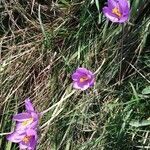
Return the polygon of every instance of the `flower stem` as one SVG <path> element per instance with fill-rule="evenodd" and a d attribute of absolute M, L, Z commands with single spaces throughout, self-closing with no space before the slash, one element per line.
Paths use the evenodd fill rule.
<path fill-rule="evenodd" d="M 122 26 L 122 34 L 121 45 L 120 58 L 120 62 L 119 75 L 119 80 L 118 84 L 121 85 L 122 79 L 122 60 L 123 58 L 122 57 L 124 45 L 123 46 L 124 36 L 124 23 Z"/>

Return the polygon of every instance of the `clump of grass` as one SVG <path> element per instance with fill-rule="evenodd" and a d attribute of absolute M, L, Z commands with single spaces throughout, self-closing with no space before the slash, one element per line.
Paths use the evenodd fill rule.
<path fill-rule="evenodd" d="M 0 70 L 0 98 L 0 111 L 1 115 L 0 126 L 0 145 L 1 149 L 12 150 L 18 149 L 17 145 L 7 142 L 5 136 L 15 126 L 11 121 L 11 116 L 16 113 L 24 110 L 24 99 L 30 97 L 39 112 L 49 109 L 40 122 L 40 128 L 38 150 L 52 149 L 69 150 L 69 149 L 78 150 L 94 150 L 106 150 L 110 149 L 117 150 L 122 149 L 126 150 L 131 149 L 149 149 L 149 118 L 150 114 L 149 109 L 150 104 L 149 99 L 149 94 L 143 94 L 142 90 L 148 86 L 150 81 L 149 76 L 149 48 L 150 24 L 149 9 L 150 3 L 147 1 L 130 1 L 132 9 L 130 23 L 123 25 L 113 24 L 107 21 L 101 12 L 104 2 L 93 1 L 93 3 L 82 1 L 67 1 L 62 0 L 49 3 L 47 1 L 27 2 L 17 0 L 17 1 L 10 3 L 6 1 L 1 2 L 0 34 L 1 38 L 0 43 L 0 55 L 1 59 Z M 84 66 L 96 73 L 96 83 L 94 88 L 85 92 L 75 91 L 72 88 L 70 76 L 78 66 Z"/>

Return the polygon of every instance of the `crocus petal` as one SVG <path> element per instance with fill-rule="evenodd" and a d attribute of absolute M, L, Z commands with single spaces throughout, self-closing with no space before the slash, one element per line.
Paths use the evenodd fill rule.
<path fill-rule="evenodd" d="M 72 79 L 72 80 L 76 81 L 80 79 L 80 74 L 76 72 L 74 73 L 73 73 L 71 77 Z"/>
<path fill-rule="evenodd" d="M 26 127 L 26 128 L 31 129 L 36 129 L 38 125 L 38 120 L 35 120 L 35 121 Z"/>
<path fill-rule="evenodd" d="M 89 73 L 91 76 L 95 76 L 93 74 L 93 71 L 92 73 L 89 69 L 88 71 L 88 75 Z"/>
<path fill-rule="evenodd" d="M 22 150 L 23 149 L 27 149 L 28 147 L 28 145 L 23 142 L 20 142 L 19 144 L 19 148 Z"/>
<path fill-rule="evenodd" d="M 39 114 L 35 112 L 31 112 L 32 119 L 33 118 L 35 119 L 33 120 L 38 120 L 39 118 Z"/>
<path fill-rule="evenodd" d="M 22 123 L 17 123 L 16 126 L 15 131 L 19 133 L 20 134 L 24 132 L 28 129 L 33 128 L 31 129 L 36 129 L 37 127 L 38 121 L 36 121 L 26 126 L 23 126 Z"/>
<path fill-rule="evenodd" d="M 22 134 L 16 133 L 18 132 L 14 132 L 11 134 L 7 135 L 6 139 L 7 137 L 7 141 L 8 140 L 15 143 L 19 143 L 23 138 L 25 134 L 25 132 Z"/>
<path fill-rule="evenodd" d="M 29 128 L 34 129 L 36 129 L 38 125 L 38 120 L 34 121 L 29 127 Z"/>
<path fill-rule="evenodd" d="M 108 7 L 104 7 L 103 10 L 104 15 L 110 20 L 113 22 L 118 22 L 120 20 L 118 18 L 113 15 L 110 11 Z"/>
<path fill-rule="evenodd" d="M 94 86 L 95 79 L 93 78 L 89 83 L 90 88 L 91 87 Z"/>
<path fill-rule="evenodd" d="M 73 82 L 73 88 L 77 89 L 81 89 L 81 88 L 78 84 L 78 82 Z"/>
<path fill-rule="evenodd" d="M 19 134 L 22 133 L 28 129 L 37 129 L 38 121 L 37 119 L 36 121 L 35 121 L 32 123 L 26 126 L 23 126 L 21 122 L 20 124 L 20 122 L 16 124 L 16 126 L 15 131 L 19 133 Z"/>
<path fill-rule="evenodd" d="M 80 74 L 83 74 L 84 75 L 88 73 L 88 70 L 85 68 L 80 67 L 78 68 L 77 68 L 76 72 Z"/>
<path fill-rule="evenodd" d="M 29 98 L 25 100 L 25 107 L 28 112 L 30 112 L 34 111 L 34 108 Z"/>
<path fill-rule="evenodd" d="M 28 129 L 26 132 L 27 136 L 37 136 L 37 132 L 33 129 Z"/>
<path fill-rule="evenodd" d="M 29 149 L 34 150 L 36 146 L 37 142 L 37 132 L 35 130 L 31 129 L 27 130 L 26 134 L 27 132 L 27 136 L 32 136 L 31 140 L 30 138 Z"/>
<path fill-rule="evenodd" d="M 37 140 L 35 136 L 32 136 L 32 139 L 31 137 L 28 149 L 33 150 L 35 149 L 37 142 Z"/>
<path fill-rule="evenodd" d="M 121 20 L 120 18 L 118 22 L 121 23 L 126 22 L 128 20 L 129 16 L 125 16 L 121 18 Z"/>
<path fill-rule="evenodd" d="M 82 83 L 81 82 L 77 82 L 78 86 L 78 88 L 79 86 L 81 90 L 85 90 L 90 87 L 94 86 L 94 84 L 95 78 L 93 78 L 89 79 L 89 80 Z"/>
<path fill-rule="evenodd" d="M 73 81 L 78 81 L 81 77 L 89 75 L 92 75 L 93 73 L 85 68 L 82 68 L 80 67 L 76 69 L 76 71 L 71 75 L 73 76 L 71 76 Z"/>
<path fill-rule="evenodd" d="M 118 7 L 118 1 L 116 0 L 108 0 L 108 7 L 111 9 L 115 7 Z"/>
<path fill-rule="evenodd" d="M 83 91 L 89 88 L 90 87 L 89 84 L 85 84 L 87 85 L 83 85 L 82 87 L 79 88 Z"/>
<path fill-rule="evenodd" d="M 27 113 L 20 113 L 16 115 L 14 115 L 13 120 L 20 122 L 26 121 L 27 120 L 32 117 L 31 114 Z"/>
<path fill-rule="evenodd" d="M 86 90 L 89 86 L 89 84 L 79 84 L 78 82 L 74 82 L 73 85 L 73 86 L 75 89 Z"/>
<path fill-rule="evenodd" d="M 16 126 L 15 131 L 19 133 L 20 135 L 23 131 L 24 133 L 26 129 L 26 126 L 24 126 L 23 127 L 22 122 L 18 122 L 17 124 L 16 122 Z"/>
<path fill-rule="evenodd" d="M 129 4 L 128 0 L 120 0 L 119 3 L 119 5 L 122 11 L 125 10 L 129 9 Z"/>
<path fill-rule="evenodd" d="M 15 130 L 19 133 L 21 133 L 27 129 L 30 128 L 34 129 L 37 128 L 38 123 L 38 119 L 39 115 L 37 113 L 33 112 L 31 112 L 30 117 L 30 118 L 26 120 L 21 122 L 17 122 L 16 127 L 16 129 Z"/>
<path fill-rule="evenodd" d="M 95 78 L 94 74 L 90 71 L 89 72 L 87 75 L 88 78 L 91 79 Z"/>

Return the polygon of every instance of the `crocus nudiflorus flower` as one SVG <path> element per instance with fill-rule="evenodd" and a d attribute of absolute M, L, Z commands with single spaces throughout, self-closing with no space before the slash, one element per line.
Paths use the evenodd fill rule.
<path fill-rule="evenodd" d="M 94 79 L 95 81 L 94 76 L 94 75 L 91 71 L 86 69 L 87 68 L 79 68 L 72 74 L 73 86 L 74 88 L 82 90 L 86 90 L 88 88 L 93 86 L 94 84 Z"/>
<path fill-rule="evenodd" d="M 34 109 L 32 103 L 31 104 L 30 99 L 26 99 L 25 102 L 25 104 L 26 112 L 20 113 L 16 115 L 14 115 L 13 120 L 17 122 L 15 131 L 19 133 L 20 133 L 25 130 L 29 128 L 33 129 L 37 128 L 38 123 L 39 115 Z"/>
<path fill-rule="evenodd" d="M 103 8 L 103 12 L 106 17 L 113 22 L 115 22 L 122 23 L 127 21 L 129 17 L 130 12 L 130 8 L 128 0 L 108 0 L 108 6 L 106 6 Z"/>
<path fill-rule="evenodd" d="M 36 130 L 30 129 L 25 130 L 23 133 L 13 132 L 13 133 L 8 135 L 7 137 L 7 141 L 8 140 L 15 143 L 19 143 L 19 148 L 21 149 L 34 150 L 36 146 L 37 142 L 37 134 Z"/>

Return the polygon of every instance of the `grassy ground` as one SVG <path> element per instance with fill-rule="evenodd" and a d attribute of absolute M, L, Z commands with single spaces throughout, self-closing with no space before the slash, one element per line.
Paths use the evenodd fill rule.
<path fill-rule="evenodd" d="M 150 4 L 149 0 L 130 0 L 131 8 L 131 12 L 130 21 L 123 25 L 114 24 L 107 21 L 101 12 L 103 6 L 106 1 L 104 0 L 87 1 L 79 0 L 60 0 L 52 1 L 40 0 L 36 1 L 32 0 L 27 1 L 21 0 L 1 0 L 0 5 L 0 91 L 0 150 L 18 150 L 18 145 L 7 142 L 5 135 L 14 128 L 14 122 L 10 121 L 13 115 L 24 110 L 24 99 L 30 97 L 36 109 L 40 112 L 49 109 L 40 121 L 39 133 L 38 150 L 139 150 L 150 149 L 150 91 L 149 87 L 150 83 Z M 83 66 L 95 72 L 96 76 L 96 83 L 94 87 L 84 92 L 72 90 L 71 77 L 72 72 L 79 66 Z"/>

